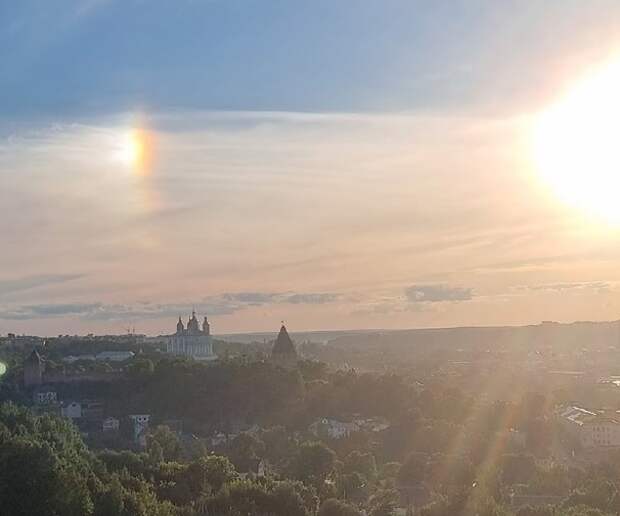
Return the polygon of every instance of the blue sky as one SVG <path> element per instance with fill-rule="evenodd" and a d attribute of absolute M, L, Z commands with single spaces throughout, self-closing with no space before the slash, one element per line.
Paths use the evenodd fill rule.
<path fill-rule="evenodd" d="M 520 1 L 463 0 L 446 2 L 402 0 L 286 1 L 255 0 L 195 1 L 27 1 L 0 4 L 0 79 L 1 111 L 12 116 L 77 115 L 134 109 L 174 109 L 313 111 L 387 111 L 453 109 L 465 110 L 477 106 L 504 110 L 532 102 L 545 93 L 549 73 L 562 73 L 562 63 L 594 53 L 604 57 L 605 45 L 620 21 L 617 2 L 600 0 L 588 2 L 574 0 Z M 597 30 L 593 34 L 587 23 L 594 20 Z"/>
<path fill-rule="evenodd" d="M 528 146 L 536 116 L 590 69 L 620 56 L 620 4 L 614 0 L 427 0 L 352 0 L 0 1 L 0 200 L 5 214 L 0 221 L 0 236 L 5 244 L 0 281 L 0 332 L 66 333 L 122 331 L 129 323 L 148 333 L 167 332 L 192 305 L 214 317 L 214 331 L 270 330 L 285 318 L 294 329 L 406 327 L 485 324 L 523 324 L 545 319 L 613 319 L 620 310 L 619 230 L 595 223 L 559 202 L 535 173 Z M 138 127 L 152 135 L 154 159 L 147 173 L 139 173 L 121 159 L 128 133 Z"/>

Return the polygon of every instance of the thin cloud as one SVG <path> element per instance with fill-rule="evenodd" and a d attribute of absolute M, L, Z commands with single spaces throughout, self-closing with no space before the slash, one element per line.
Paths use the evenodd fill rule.
<path fill-rule="evenodd" d="M 60 303 L 58 304 L 43 304 L 27 305 L 6 309 L 0 312 L 0 319 L 9 320 L 18 320 L 45 319 L 57 317 L 72 316 L 84 316 L 89 314 L 102 307 L 101 303 Z"/>
<path fill-rule="evenodd" d="M 413 303 L 426 303 L 449 302 L 468 301 L 472 299 L 474 294 L 472 288 L 455 287 L 439 284 L 433 285 L 416 285 L 409 287 L 405 290 L 405 294 L 408 300 Z"/>
<path fill-rule="evenodd" d="M 581 290 L 595 290 L 600 292 L 609 290 L 612 286 L 610 282 L 598 281 L 596 282 L 569 282 L 553 283 L 534 285 L 530 285 L 521 288 L 524 288 L 531 291 L 552 291 L 559 292 Z"/>
<path fill-rule="evenodd" d="M 12 293 L 38 288 L 44 286 L 55 284 L 60 284 L 75 280 L 83 277 L 85 275 L 79 274 L 50 274 L 46 275 L 33 275 L 11 280 L 0 280 L 0 296 Z"/>
<path fill-rule="evenodd" d="M 140 302 L 133 304 L 106 304 L 98 302 L 88 303 L 31 304 L 0 310 L 0 319 L 9 320 L 20 320 L 43 319 L 74 316 L 87 320 L 106 321 L 123 321 L 141 319 L 157 319 L 169 317 L 185 316 L 193 311 L 210 316 L 229 315 L 250 307 L 272 304 L 322 304 L 334 301 L 340 296 L 329 293 L 275 293 L 241 292 L 239 293 L 227 293 L 217 296 L 211 296 L 198 303 L 174 303 L 166 304 L 146 302 Z"/>

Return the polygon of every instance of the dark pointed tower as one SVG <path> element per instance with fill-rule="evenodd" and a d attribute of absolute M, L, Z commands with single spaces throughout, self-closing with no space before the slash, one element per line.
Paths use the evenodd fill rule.
<path fill-rule="evenodd" d="M 179 319 L 176 328 L 176 334 L 178 335 L 182 335 L 184 332 L 184 328 L 185 330 L 183 323 L 181 319 L 181 316 L 179 316 Z"/>
<path fill-rule="evenodd" d="M 44 363 L 35 347 L 24 363 L 24 382 L 25 386 L 30 386 L 39 385 L 43 382 Z"/>
<path fill-rule="evenodd" d="M 204 336 L 205 335 L 210 335 L 210 325 L 208 321 L 207 316 L 205 316 L 203 322 L 202 327 Z"/>
<path fill-rule="evenodd" d="M 290 337 L 284 324 L 282 324 L 280 331 L 275 341 L 272 351 L 271 357 L 274 362 L 285 367 L 294 367 L 297 363 L 298 358 L 296 350 L 292 340 Z"/>

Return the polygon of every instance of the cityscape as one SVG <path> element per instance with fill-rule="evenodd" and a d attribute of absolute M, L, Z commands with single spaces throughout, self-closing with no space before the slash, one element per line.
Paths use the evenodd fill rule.
<path fill-rule="evenodd" d="M 295 0 L 0 0 L 0 516 L 612 516 L 620 514 L 620 19 L 619 0 Z"/>

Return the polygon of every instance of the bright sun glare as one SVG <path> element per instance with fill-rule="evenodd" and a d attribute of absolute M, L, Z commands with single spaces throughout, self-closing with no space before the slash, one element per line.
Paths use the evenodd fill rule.
<path fill-rule="evenodd" d="M 539 116 L 534 132 L 534 154 L 536 165 L 543 179 L 561 200 L 610 223 L 620 224 L 620 59 L 596 71 L 573 87 L 563 98 Z"/>

